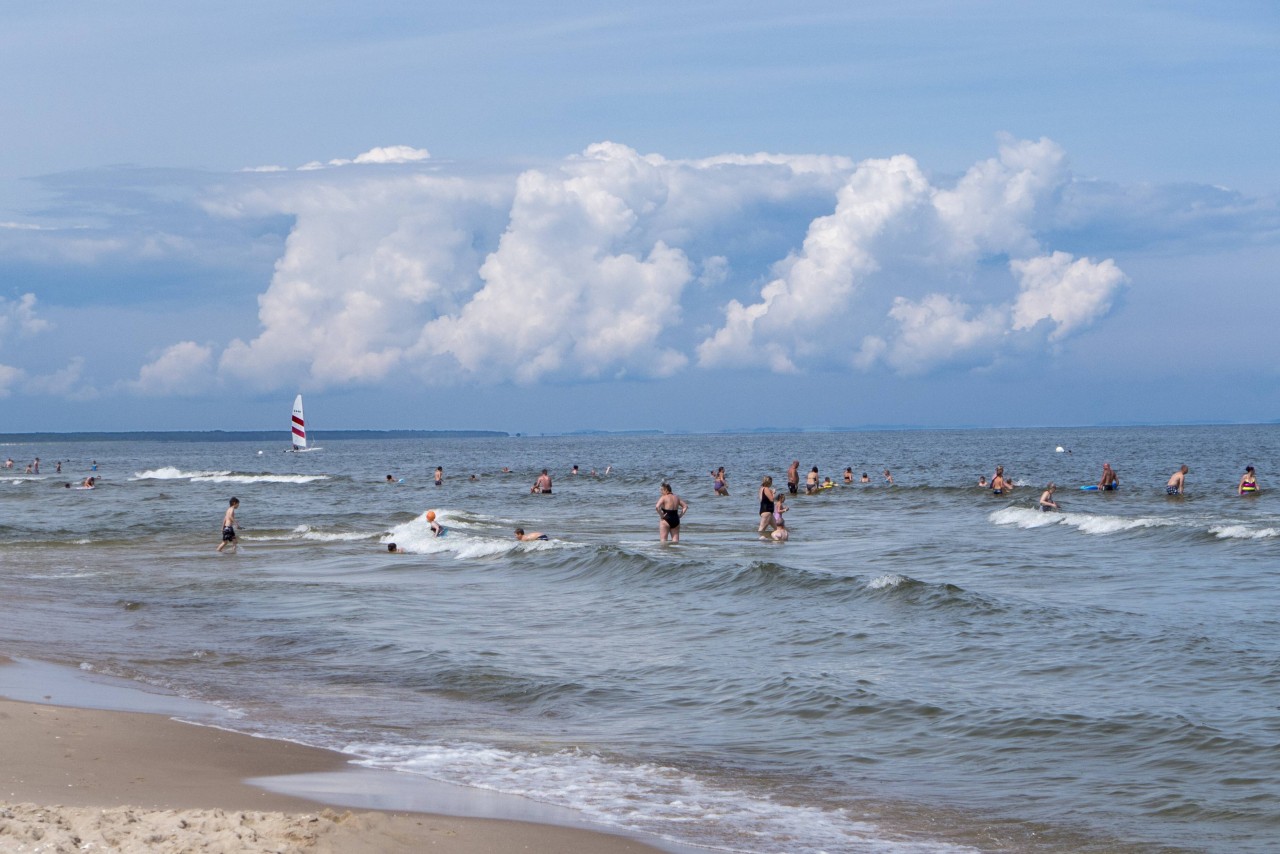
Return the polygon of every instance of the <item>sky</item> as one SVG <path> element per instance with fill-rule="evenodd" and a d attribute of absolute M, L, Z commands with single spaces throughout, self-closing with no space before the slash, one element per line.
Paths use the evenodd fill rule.
<path fill-rule="evenodd" d="M 1275 2 L 752 2 L 547 3 L 151 2 L 0 3 L 0 331 L 0 431 L 282 429 L 296 392 L 305 394 L 311 429 L 485 429 L 515 432 L 1210 423 L 1280 421 L 1280 19 Z"/>

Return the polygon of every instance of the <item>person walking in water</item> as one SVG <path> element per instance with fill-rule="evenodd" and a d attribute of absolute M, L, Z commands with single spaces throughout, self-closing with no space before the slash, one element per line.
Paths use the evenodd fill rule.
<path fill-rule="evenodd" d="M 1248 465 L 1245 470 L 1238 485 L 1238 494 L 1242 496 L 1245 495 L 1254 495 L 1258 493 L 1259 489 L 1257 485 L 1254 466 Z"/>
<path fill-rule="evenodd" d="M 1166 494 L 1172 496 L 1179 496 L 1184 494 L 1185 486 L 1185 477 L 1189 472 L 1189 467 L 1184 464 L 1171 475 L 1166 485 Z"/>
<path fill-rule="evenodd" d="M 763 534 L 775 524 L 774 519 L 776 497 L 772 485 L 772 476 L 764 476 L 759 492 L 759 510 L 760 518 L 758 533 Z"/>
<path fill-rule="evenodd" d="M 530 492 L 534 494 L 552 494 L 552 480 L 548 473 L 548 470 L 544 468 L 532 487 Z"/>
<path fill-rule="evenodd" d="M 798 494 L 799 480 L 799 466 L 800 464 L 798 460 L 794 460 L 788 469 L 787 476 L 788 491 L 793 495 Z"/>
<path fill-rule="evenodd" d="M 687 505 L 685 501 L 673 493 L 671 486 L 664 482 L 661 486 L 661 495 L 655 506 L 660 518 L 659 534 L 662 542 L 678 543 L 681 518 L 687 511 Z"/>
<path fill-rule="evenodd" d="M 1048 512 L 1061 510 L 1059 506 L 1055 501 L 1053 496 L 1057 485 L 1050 481 L 1039 500 L 1039 510 Z"/>
<path fill-rule="evenodd" d="M 235 496 L 229 499 L 229 508 L 225 511 L 222 523 L 222 539 L 216 550 L 221 553 L 229 544 L 235 551 L 238 547 L 236 527 L 236 510 L 240 502 Z"/>
<path fill-rule="evenodd" d="M 722 465 L 718 470 L 712 473 L 713 483 L 713 488 L 716 495 L 728 497 L 729 493 L 727 487 L 727 480 L 724 467 Z"/>

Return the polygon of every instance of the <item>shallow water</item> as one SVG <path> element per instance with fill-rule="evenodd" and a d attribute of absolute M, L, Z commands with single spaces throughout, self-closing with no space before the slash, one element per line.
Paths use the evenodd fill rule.
<path fill-rule="evenodd" d="M 1233 490 L 1245 463 L 1256 464 L 1265 490 L 1280 450 L 1280 427 L 1263 426 L 700 436 L 586 437 L 318 442 L 324 450 L 290 455 L 258 443 L 109 442 L 0 447 L 0 456 L 64 462 L 79 480 L 95 458 L 104 479 L 95 491 L 66 490 L 65 477 L 0 474 L 0 650 L 126 677 L 234 709 L 241 728 L 356 752 L 371 766 L 522 795 L 576 810 L 587 819 L 676 841 L 744 851 L 1267 851 L 1280 836 L 1280 617 L 1280 506 L 1271 492 L 1240 499 Z M 791 500 L 787 545 L 758 541 L 756 488 L 765 473 L 781 484 L 791 458 L 838 480 L 846 465 L 873 480 Z M 664 478 L 691 504 L 679 546 L 660 546 L 653 506 Z M 213 553 L 228 496 L 241 498 L 242 543 L 236 555 Z M 1021 487 L 999 498 L 972 485 L 999 462 Z M 1119 493 L 1082 493 L 1107 459 L 1120 471 Z M 1042 514 L 1033 507 L 1044 481 L 1058 481 L 1063 514 Z M 1162 484 L 1179 463 L 1191 465 L 1186 498 L 1166 498 Z M 731 498 L 712 496 L 709 468 L 727 467 Z M 527 492 L 542 466 L 556 478 L 550 497 Z M 514 526 L 550 533 L 550 542 L 515 543 Z M 422 513 L 433 507 L 449 533 L 432 539 Z M 446 469 L 443 487 L 430 483 L 436 464 Z M 411 553 L 386 554 L 388 540 Z"/>

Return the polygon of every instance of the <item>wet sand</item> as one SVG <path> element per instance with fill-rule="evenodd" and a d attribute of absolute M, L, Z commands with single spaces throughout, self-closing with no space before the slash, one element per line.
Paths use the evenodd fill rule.
<path fill-rule="evenodd" d="M 349 757 L 333 752 L 178 722 L 163 715 L 76 708 L 0 700 L 0 850 L 44 852 L 94 850 L 129 852 L 176 851 L 292 852 L 407 852 L 428 849 L 450 852 L 653 852 L 661 850 L 632 839 L 576 828 L 494 819 L 449 817 L 417 812 L 349 811 L 263 788 L 251 778 L 341 771 Z"/>

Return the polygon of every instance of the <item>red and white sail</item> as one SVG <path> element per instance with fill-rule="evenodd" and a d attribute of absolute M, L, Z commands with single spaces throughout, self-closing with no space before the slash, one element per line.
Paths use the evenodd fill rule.
<path fill-rule="evenodd" d="M 292 445 L 295 450 L 307 449 L 307 441 L 302 399 L 302 395 L 298 394 L 293 405 L 292 416 Z"/>

